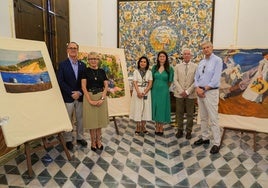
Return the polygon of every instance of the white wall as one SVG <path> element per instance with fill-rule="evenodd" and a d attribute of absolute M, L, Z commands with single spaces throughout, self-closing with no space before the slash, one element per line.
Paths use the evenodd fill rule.
<path fill-rule="evenodd" d="M 78 43 L 81 45 L 97 45 L 98 35 L 98 26 L 97 28 L 98 22 L 98 6 L 97 0 L 69 0 L 70 14 L 70 40 Z"/>
<path fill-rule="evenodd" d="M 213 42 L 215 47 L 229 48 L 231 45 L 235 45 L 236 43 L 235 36 L 236 38 L 236 24 L 237 16 L 238 16 L 236 11 L 237 9 L 237 5 L 236 0 L 216 0 L 215 7 L 215 11 L 216 9 L 214 16 L 214 23 Z"/>
<path fill-rule="evenodd" d="M 71 28 L 70 39 L 77 42 L 81 44 L 86 44 L 90 46 L 115 47 L 117 47 L 117 0 L 69 0 L 70 4 L 70 18 L 71 16 L 70 22 Z M 79 26 L 83 31 L 81 32 L 77 32 Z"/>
<path fill-rule="evenodd" d="M 232 46 L 234 47 L 247 48 L 268 48 L 268 39 L 267 35 L 268 26 L 266 22 L 268 18 L 267 10 L 268 6 L 268 0 L 215 0 L 216 3 L 215 8 L 214 37 L 213 41 L 216 48 L 228 48 Z M 77 42 L 82 45 L 109 47 L 117 47 L 117 0 L 69 0 L 70 8 L 70 39 Z M 7 37 L 14 37 L 13 14 L 12 0 L 1 0 L 0 5 L 0 36 Z"/>
<path fill-rule="evenodd" d="M 240 0 L 240 6 L 238 26 L 239 30 L 238 31 L 238 35 L 237 42 L 239 45 L 251 48 L 253 45 L 253 47 L 257 45 L 259 47 L 267 47 L 268 45 L 268 1 L 266 0 Z"/>
<path fill-rule="evenodd" d="M 13 0 L 1 0 L 0 5 L 0 37 L 6 37 L 10 38 L 15 37 L 14 27 L 13 4 Z"/>
<path fill-rule="evenodd" d="M 265 23 L 268 19 L 267 9 L 268 7 L 268 0 L 215 0 L 216 4 L 215 9 L 215 23 L 214 32 L 214 46 L 226 48 L 233 46 L 235 47 L 248 48 L 268 48 L 268 39 L 267 35 L 268 31 L 268 25 Z"/>

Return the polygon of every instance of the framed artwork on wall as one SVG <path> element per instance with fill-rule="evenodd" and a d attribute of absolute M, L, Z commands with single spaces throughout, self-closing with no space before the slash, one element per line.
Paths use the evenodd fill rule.
<path fill-rule="evenodd" d="M 214 2 L 214 0 L 197 0 L 193 1 L 177 0 L 158 1 L 128 0 L 118 0 L 118 47 L 125 50 L 126 61 L 128 70 L 128 75 L 131 76 L 136 66 L 136 62 L 140 56 L 145 55 L 149 58 L 151 65 L 155 62 L 156 55 L 159 51 L 163 50 L 167 52 L 170 58 L 170 62 L 174 65 L 180 61 L 181 57 L 181 50 L 186 47 L 191 49 L 193 53 L 193 61 L 198 62 L 202 57 L 202 53 L 200 50 L 199 46 L 202 41 L 207 40 L 212 41 L 213 37 Z"/>

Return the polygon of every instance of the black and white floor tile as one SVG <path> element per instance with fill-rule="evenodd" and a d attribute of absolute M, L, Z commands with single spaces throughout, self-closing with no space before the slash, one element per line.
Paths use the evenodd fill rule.
<path fill-rule="evenodd" d="M 228 187 L 241 188 L 245 187 L 255 188 L 268 187 L 268 135 L 263 133 L 258 133 L 256 139 L 257 143 L 256 147 L 257 151 L 253 152 L 253 135 L 231 131 L 227 131 L 220 153 L 213 155 L 209 153 L 212 143 L 208 146 L 203 146 L 197 147 L 192 144 L 200 136 L 200 125 L 194 125 L 191 141 L 184 138 L 177 139 L 175 135 L 177 127 L 165 124 L 163 137 L 154 135 L 154 123 L 147 123 L 148 135 L 135 135 L 135 123 L 131 121 L 126 117 L 116 117 L 119 128 L 120 134 L 116 134 L 113 121 L 106 129 L 103 129 L 103 136 L 104 150 L 95 152 L 90 150 L 90 138 L 88 133 L 84 133 L 89 145 L 86 149 L 76 145 L 74 151 L 70 153 L 72 157 L 71 161 L 68 161 L 60 144 L 47 150 L 40 150 L 31 156 L 34 175 L 31 179 L 28 175 L 27 166 L 24 154 L 20 153 L 15 158 L 10 160 L 4 165 L 0 167 L 0 187 L 47 187 L 51 188 L 58 187 L 70 188 L 72 187 L 115 188 L 120 187 L 133 188 L 144 187 L 149 188 L 157 187 L 166 188 L 170 187 L 179 188 L 204 188 L 210 187 L 221 188 Z"/>

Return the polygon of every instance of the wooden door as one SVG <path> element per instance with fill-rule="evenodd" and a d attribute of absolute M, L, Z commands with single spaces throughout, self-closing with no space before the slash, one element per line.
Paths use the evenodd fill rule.
<path fill-rule="evenodd" d="M 69 22 L 69 1 L 65 0 L 14 0 L 14 14 L 15 22 L 16 38 L 35 40 L 41 41 L 45 41 L 53 64 L 53 68 L 57 69 L 57 64 L 66 58 L 66 44 L 70 41 Z"/>

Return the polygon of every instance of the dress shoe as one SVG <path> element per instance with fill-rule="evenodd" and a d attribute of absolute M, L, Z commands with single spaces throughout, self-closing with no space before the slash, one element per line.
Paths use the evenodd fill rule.
<path fill-rule="evenodd" d="M 210 140 L 204 140 L 201 138 L 193 143 L 195 144 L 193 145 L 199 146 L 205 144 L 210 144 Z"/>
<path fill-rule="evenodd" d="M 187 132 L 186 135 L 186 139 L 190 140 L 192 138 L 191 133 L 192 132 Z"/>
<path fill-rule="evenodd" d="M 70 140 L 69 142 L 66 142 L 66 146 L 68 150 L 73 150 L 73 144 Z"/>
<path fill-rule="evenodd" d="M 84 147 L 88 146 L 87 145 L 87 142 L 83 139 L 79 140 L 77 140 L 77 144 L 79 144 Z"/>
<path fill-rule="evenodd" d="M 210 151 L 211 154 L 215 154 L 219 152 L 220 148 L 219 146 L 215 145 L 214 144 Z"/>
<path fill-rule="evenodd" d="M 175 138 L 182 138 L 183 136 L 183 131 L 182 130 L 178 130 L 175 136 L 177 137 Z"/>

